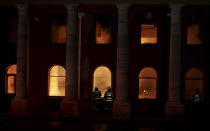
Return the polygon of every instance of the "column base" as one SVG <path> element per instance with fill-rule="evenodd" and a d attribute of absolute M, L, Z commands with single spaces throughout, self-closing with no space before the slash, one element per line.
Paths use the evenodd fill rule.
<path fill-rule="evenodd" d="M 10 107 L 10 114 L 13 115 L 27 115 L 28 113 L 28 101 L 25 99 L 15 99 L 15 98 L 11 100 Z"/>
<path fill-rule="evenodd" d="M 184 114 L 184 105 L 178 102 L 172 101 L 168 101 L 166 104 L 165 110 L 166 114 L 166 115 L 171 116 L 183 116 Z"/>
<path fill-rule="evenodd" d="M 118 119 L 129 119 L 130 117 L 131 110 L 131 106 L 130 103 L 126 102 L 118 102 L 120 103 L 116 102 L 113 104 L 112 116 L 113 118 Z"/>
<path fill-rule="evenodd" d="M 62 101 L 60 108 L 60 112 L 65 115 L 76 117 L 78 116 L 78 102 L 76 101 Z"/>

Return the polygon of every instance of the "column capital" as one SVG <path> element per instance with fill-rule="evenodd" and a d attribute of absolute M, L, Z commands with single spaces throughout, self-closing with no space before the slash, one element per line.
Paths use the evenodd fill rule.
<path fill-rule="evenodd" d="M 186 5 L 182 3 L 172 3 L 168 6 L 172 9 L 179 9 L 180 7 L 180 9 Z"/>
<path fill-rule="evenodd" d="M 127 9 L 132 5 L 129 3 L 118 3 L 116 4 L 118 9 Z"/>
<path fill-rule="evenodd" d="M 64 4 L 67 9 L 74 9 L 78 8 L 80 4 L 78 3 L 67 3 L 65 4 Z"/>
<path fill-rule="evenodd" d="M 186 4 L 176 3 L 172 3 L 174 4 L 170 4 L 171 12 L 171 22 L 174 23 L 180 23 L 181 21 L 181 15 L 182 7 L 186 6 L 184 5 Z"/>
<path fill-rule="evenodd" d="M 15 4 L 16 7 L 20 10 L 24 10 L 28 9 L 28 4 L 22 3 L 24 4 Z"/>
<path fill-rule="evenodd" d="M 80 12 L 79 11 L 78 16 L 80 20 L 85 16 L 85 12 Z"/>

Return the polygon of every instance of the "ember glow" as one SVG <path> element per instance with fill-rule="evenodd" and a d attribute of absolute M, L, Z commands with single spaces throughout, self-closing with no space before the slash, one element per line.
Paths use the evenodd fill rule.
<path fill-rule="evenodd" d="M 96 22 L 96 43 L 99 44 L 110 44 L 111 42 L 111 30 L 107 28 L 102 28 L 99 22 L 97 20 Z"/>
<path fill-rule="evenodd" d="M 153 24 L 141 24 L 141 35 L 140 40 L 141 38 L 141 44 L 156 44 L 157 42 L 157 26 L 156 26 Z"/>
<path fill-rule="evenodd" d="M 14 94 L 15 92 L 15 86 L 16 74 L 17 66 L 15 65 L 10 65 L 7 70 L 7 82 L 6 86 L 7 84 L 6 93 L 10 94 Z"/>

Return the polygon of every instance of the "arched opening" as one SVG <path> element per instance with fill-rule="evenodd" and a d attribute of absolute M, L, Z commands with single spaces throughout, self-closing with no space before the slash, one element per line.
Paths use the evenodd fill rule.
<path fill-rule="evenodd" d="M 6 72 L 7 72 L 6 79 L 6 85 L 5 83 L 6 87 L 5 92 L 9 94 L 15 94 L 16 86 L 16 77 L 17 65 L 13 64 L 13 65 L 8 66 Z"/>
<path fill-rule="evenodd" d="M 62 66 L 58 65 L 56 65 L 54 66 L 49 69 L 48 78 L 48 96 L 65 96 L 65 70 Z"/>
<path fill-rule="evenodd" d="M 93 92 L 95 89 L 96 86 L 101 92 L 103 98 L 105 93 L 108 89 L 109 86 L 111 89 L 111 71 L 109 70 L 110 69 L 104 66 L 100 66 L 99 68 L 98 66 L 94 72 L 93 88 Z"/>
<path fill-rule="evenodd" d="M 203 97 L 201 96 L 204 96 L 204 77 L 203 73 L 200 69 L 194 68 L 192 68 L 188 70 L 185 76 L 185 98 L 186 100 L 190 100 L 193 99 L 193 95 L 196 91 L 198 89 L 202 99 Z"/>
<path fill-rule="evenodd" d="M 150 67 L 146 67 L 142 69 L 139 74 L 139 93 L 138 98 L 141 99 L 156 99 L 156 95 L 157 81 L 157 74 L 155 69 Z"/>

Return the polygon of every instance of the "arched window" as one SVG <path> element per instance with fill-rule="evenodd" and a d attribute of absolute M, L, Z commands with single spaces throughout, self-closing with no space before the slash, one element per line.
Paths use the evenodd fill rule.
<path fill-rule="evenodd" d="M 110 69 L 104 66 L 99 66 L 101 67 L 97 67 L 94 73 L 93 89 L 94 92 L 95 87 L 96 87 L 101 91 L 102 95 L 103 98 L 105 93 L 108 89 L 108 87 L 111 87 L 111 71 L 109 70 Z"/>
<path fill-rule="evenodd" d="M 51 67 L 48 74 L 48 95 L 51 96 L 65 96 L 65 70 L 62 66 L 56 65 L 52 67 Z"/>
<path fill-rule="evenodd" d="M 15 93 L 16 83 L 16 74 L 17 66 L 14 64 L 7 67 L 7 74 L 6 79 L 7 77 L 6 82 L 6 90 L 5 88 L 6 93 L 10 94 L 14 94 Z"/>
<path fill-rule="evenodd" d="M 199 69 L 196 68 L 192 68 L 188 70 L 185 76 L 185 99 L 189 100 L 192 99 L 193 99 L 193 95 L 196 91 L 198 89 L 201 96 L 204 96 L 204 77 L 203 72 Z"/>
<path fill-rule="evenodd" d="M 147 68 L 143 68 L 140 72 L 139 77 L 139 93 L 138 98 L 140 99 L 144 98 L 142 99 L 156 99 L 156 95 L 157 81 L 157 74 L 155 69 L 150 67 L 145 67 Z"/>

